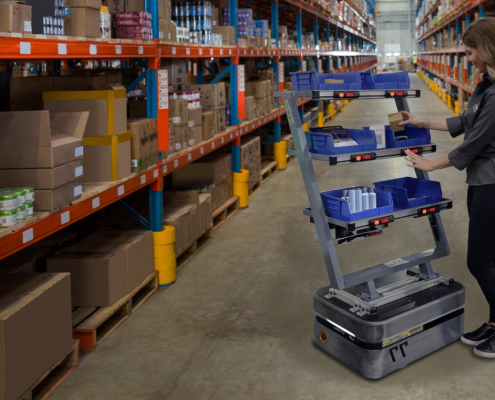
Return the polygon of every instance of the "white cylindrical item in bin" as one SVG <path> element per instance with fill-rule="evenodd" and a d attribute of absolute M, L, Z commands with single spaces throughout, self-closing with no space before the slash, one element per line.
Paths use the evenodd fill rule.
<path fill-rule="evenodd" d="M 377 194 L 372 192 L 370 193 L 369 194 L 369 208 L 372 209 L 377 208 L 376 195 Z"/>
<path fill-rule="evenodd" d="M 348 197 L 348 194 L 349 190 L 345 189 L 347 190 L 343 190 L 342 192 L 342 196 L 344 197 Z"/>
<path fill-rule="evenodd" d="M 356 212 L 356 191 L 354 190 L 349 190 L 348 195 L 349 193 L 349 206 L 350 212 L 351 214 Z"/>
<path fill-rule="evenodd" d="M 369 193 L 362 193 L 362 210 L 364 211 L 369 210 Z"/>
<path fill-rule="evenodd" d="M 355 205 L 356 212 L 361 212 L 362 210 L 362 189 L 360 188 L 355 190 L 356 194 L 355 195 L 355 201 L 356 207 Z"/>

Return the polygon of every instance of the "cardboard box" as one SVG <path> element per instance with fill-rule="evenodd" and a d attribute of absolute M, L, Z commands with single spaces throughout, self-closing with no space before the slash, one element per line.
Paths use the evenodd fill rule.
<path fill-rule="evenodd" d="M 53 189 L 78 179 L 81 179 L 83 175 L 83 160 L 78 160 L 54 168 L 34 169 L 0 169 L 0 181 L 3 186 L 14 187 L 32 187 L 35 189 Z"/>
<path fill-rule="evenodd" d="M 110 14 L 116 14 L 122 12 L 124 12 L 124 0 L 102 0 L 102 5 L 107 6 Z"/>
<path fill-rule="evenodd" d="M 145 11 L 145 0 L 125 0 L 125 12 L 134 12 Z"/>
<path fill-rule="evenodd" d="M 0 133 L 0 168 L 6 169 L 17 168 L 53 168 L 74 161 L 82 159 L 83 154 L 82 139 L 89 113 L 85 112 L 61 113 L 50 113 L 46 111 L 26 111 L 22 112 L 6 112 L 0 113 L 0 118 L 2 122 L 2 129 Z"/>
<path fill-rule="evenodd" d="M 250 110 L 254 109 L 254 96 L 246 96 L 245 99 L 245 109 L 246 113 Z"/>
<path fill-rule="evenodd" d="M 188 75 L 187 68 L 187 62 L 185 59 L 181 59 L 161 58 L 161 64 L 160 69 L 167 69 L 168 75 L 169 85 L 175 85 L 186 84 Z"/>
<path fill-rule="evenodd" d="M 213 208 L 212 197 L 210 193 L 206 194 L 199 194 L 200 219 L 204 216 L 204 220 L 202 225 L 200 225 L 200 232 L 205 232 L 213 226 L 213 222 L 212 218 Z"/>
<path fill-rule="evenodd" d="M 189 146 L 194 146 L 202 142 L 203 141 L 203 137 L 202 126 L 200 125 L 201 126 L 192 127 L 188 127 L 188 136 Z"/>
<path fill-rule="evenodd" d="M 100 28 L 100 10 L 98 10 L 87 8 L 70 8 L 70 15 L 64 19 L 65 21 L 65 35 L 69 36 L 82 37 L 97 38 L 101 37 Z"/>
<path fill-rule="evenodd" d="M 170 209 L 164 208 L 164 225 L 171 226 L 175 227 L 175 237 L 174 250 L 177 257 L 179 253 L 182 254 L 183 250 L 183 246 L 182 233 L 183 229 L 182 226 L 183 214 L 182 209 Z"/>
<path fill-rule="evenodd" d="M 59 252 L 52 255 L 47 261 L 47 272 L 69 272 L 71 276 L 71 285 L 72 307 L 79 307 L 85 306 L 94 307 L 103 307 L 110 306 L 127 294 L 127 267 L 125 246 L 116 244 L 109 245 L 105 242 L 99 244 L 105 247 L 98 249 L 98 243 L 85 246 L 73 246 L 70 252 Z"/>
<path fill-rule="evenodd" d="M 128 132 L 122 134 L 103 137 L 102 136 L 88 137 L 83 137 L 84 153 L 83 163 L 84 169 L 83 181 L 87 182 L 102 182 L 119 180 L 131 174 L 131 134 Z"/>
<path fill-rule="evenodd" d="M 212 210 L 216 210 L 228 201 L 232 196 L 232 188 L 233 184 L 232 177 L 231 175 L 227 180 L 219 184 L 214 186 L 214 188 L 207 190 L 212 196 Z"/>
<path fill-rule="evenodd" d="M 7 290 L 2 288 L 2 297 L 0 301 L 0 346 L 3 350 L 0 353 L 0 400 L 18 399 L 25 395 L 27 391 L 69 351 L 72 345 L 72 319 L 70 293 L 70 274 L 44 274 L 19 274 L 22 283 Z M 10 281 L 15 277 L 9 276 Z"/>
<path fill-rule="evenodd" d="M 35 190 L 34 211 L 53 211 L 69 205 L 74 200 L 78 198 L 82 195 L 82 180 L 79 179 L 54 189 L 46 189 Z"/>
<path fill-rule="evenodd" d="M 399 111 L 398 113 L 390 114 L 388 116 L 389 121 L 390 125 L 394 132 L 404 131 L 405 130 L 404 126 L 399 125 L 400 122 L 403 122 L 402 114 Z"/>
<path fill-rule="evenodd" d="M 215 115 L 214 122 L 214 127 L 216 134 L 224 132 L 226 128 L 225 119 L 226 116 L 225 107 L 223 107 L 214 110 L 214 117 Z"/>
<path fill-rule="evenodd" d="M 175 138 L 176 143 L 175 147 L 175 151 L 179 151 L 184 149 L 188 147 L 186 142 L 187 132 L 187 128 L 188 128 L 187 124 L 179 124 L 181 125 L 174 124 Z"/>
<path fill-rule="evenodd" d="M 266 84 L 267 81 L 259 81 L 255 82 L 250 82 L 246 83 L 246 91 L 245 89 L 246 96 L 252 96 L 256 99 L 261 99 L 267 97 Z"/>
<path fill-rule="evenodd" d="M 157 119 L 147 119 L 150 142 L 151 165 L 157 164 L 159 161 L 158 138 L 158 128 Z"/>
<path fill-rule="evenodd" d="M 43 110 L 43 99 L 42 92 L 52 90 L 53 85 L 52 77 L 25 77 L 21 78 L 10 78 L 10 111 Z"/>
<path fill-rule="evenodd" d="M 254 111 L 249 113 L 248 116 L 250 118 L 258 119 L 261 118 L 262 114 L 261 111 L 261 107 L 257 100 L 255 103 Z"/>
<path fill-rule="evenodd" d="M 261 181 L 261 161 L 260 138 L 259 136 L 253 136 L 249 135 L 241 138 L 241 144 L 240 148 L 241 154 L 241 168 L 244 169 L 249 170 L 249 180 L 248 185 L 250 189 L 257 183 Z"/>
<path fill-rule="evenodd" d="M 173 119 L 174 124 L 179 125 L 188 124 L 189 116 L 188 101 L 184 99 L 173 99 L 169 101 L 169 117 Z"/>
<path fill-rule="evenodd" d="M 250 121 L 256 118 L 260 118 L 261 116 L 261 108 L 258 106 L 253 106 L 252 108 L 248 109 L 246 109 L 245 114 L 245 119 L 246 121 Z M 256 111 L 258 110 L 259 115 L 255 115 L 257 114 Z"/>
<path fill-rule="evenodd" d="M 66 0 L 65 6 L 67 7 L 74 8 L 89 8 L 94 9 L 99 11 L 101 8 L 102 4 L 102 0 Z"/>
<path fill-rule="evenodd" d="M 126 258 L 127 293 L 131 292 L 139 286 L 153 271 L 154 266 L 153 255 L 153 243 L 151 231 L 103 230 L 94 233 L 87 237 L 76 246 L 82 247 L 91 250 L 93 247 L 95 252 L 102 249 L 105 253 L 108 248 L 121 246 L 125 250 Z M 65 253 L 69 253 L 73 250 L 70 248 L 61 251 Z"/>
<path fill-rule="evenodd" d="M 175 22 L 168 19 L 160 19 L 159 22 L 159 38 L 169 42 L 177 42 L 177 29 L 176 24 Z"/>
<path fill-rule="evenodd" d="M 212 27 L 216 27 L 220 25 L 219 22 L 219 11 L 218 7 L 213 6 L 212 9 Z"/>
<path fill-rule="evenodd" d="M 193 109 L 188 109 L 188 115 L 189 113 L 188 120 L 188 126 L 190 127 L 201 126 L 202 124 L 202 107 L 198 107 Z"/>
<path fill-rule="evenodd" d="M 233 26 L 217 26 L 213 25 L 212 28 L 212 34 L 221 34 L 222 36 L 222 45 L 235 45 L 235 27 Z"/>
<path fill-rule="evenodd" d="M 213 111 L 210 111 L 202 113 L 202 129 L 203 141 L 208 140 L 213 137 L 216 133 L 215 128 L 215 115 Z"/>
<path fill-rule="evenodd" d="M 131 172 L 138 172 L 150 165 L 151 156 L 150 145 L 150 139 L 148 129 L 148 124 L 146 119 L 128 119 L 128 129 L 130 133 L 131 141 Z"/>
<path fill-rule="evenodd" d="M 177 188 L 185 188 L 210 185 L 212 184 L 219 185 L 230 177 L 232 173 L 231 164 L 232 160 L 230 154 L 209 154 L 197 161 L 186 165 L 172 173 L 172 187 Z"/>
<path fill-rule="evenodd" d="M 214 84 L 194 85 L 190 85 L 190 90 L 198 90 L 200 93 L 200 99 L 201 105 L 203 109 L 208 110 L 215 109 L 221 107 L 225 107 L 226 103 L 225 84 L 222 82 Z"/>
<path fill-rule="evenodd" d="M 90 111 L 84 136 L 108 136 L 127 132 L 127 115 L 126 92 L 125 88 L 118 84 L 112 84 L 110 90 L 90 91 L 56 91 L 43 93 L 44 108 L 50 112 L 71 111 Z"/>
<path fill-rule="evenodd" d="M 32 33 L 32 7 L 30 6 L 15 2 L 10 2 L 6 3 L 0 3 L 0 32 L 25 33 Z"/>

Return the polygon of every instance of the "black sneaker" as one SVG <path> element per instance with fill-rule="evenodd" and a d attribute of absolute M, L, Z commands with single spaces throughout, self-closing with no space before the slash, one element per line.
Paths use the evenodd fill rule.
<path fill-rule="evenodd" d="M 495 358 L 495 332 L 491 337 L 487 339 L 475 347 L 474 352 L 477 355 L 481 357 L 488 358 Z"/>
<path fill-rule="evenodd" d="M 466 344 L 471 345 L 477 345 L 481 343 L 487 339 L 495 333 L 495 326 L 488 322 L 486 322 L 479 328 L 471 332 L 465 334 L 461 336 L 461 341 Z"/>

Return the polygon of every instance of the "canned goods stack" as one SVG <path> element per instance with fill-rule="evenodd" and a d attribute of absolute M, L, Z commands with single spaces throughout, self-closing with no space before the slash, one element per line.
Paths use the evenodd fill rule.
<path fill-rule="evenodd" d="M 191 90 L 187 91 L 178 91 L 170 92 L 169 95 L 169 100 L 174 100 L 183 99 L 188 101 L 188 109 L 193 109 L 201 107 L 200 100 L 200 92 L 196 90 Z"/>
<path fill-rule="evenodd" d="M 238 9 L 238 13 L 237 17 L 238 23 L 238 36 L 255 36 L 254 33 L 256 26 L 256 21 L 253 20 L 253 9 Z M 223 25 L 230 25 L 230 8 L 223 8 Z M 268 23 L 267 19 L 262 21 L 266 21 L 266 28 L 268 29 Z M 267 31 L 266 36 L 268 36 L 268 31 Z"/>
<path fill-rule="evenodd" d="M 254 29 L 253 36 L 258 37 L 269 37 L 268 20 L 256 20 L 255 23 L 255 27 Z"/>
<path fill-rule="evenodd" d="M 213 43 L 211 31 L 212 29 L 212 4 L 208 1 L 193 1 L 195 2 L 174 3 L 172 9 L 172 18 L 176 23 L 178 31 L 180 28 L 187 29 L 189 33 L 189 39 L 188 43 L 200 44 L 204 44 L 208 45 Z"/>
<path fill-rule="evenodd" d="M 124 39 L 145 40 L 152 40 L 153 38 L 151 22 L 152 22 L 152 18 L 151 14 L 143 11 L 138 12 L 128 12 L 118 13 L 116 17 L 116 37 Z"/>
<path fill-rule="evenodd" d="M 34 215 L 34 209 L 33 205 L 34 201 L 34 188 L 30 187 L 26 187 L 22 188 L 6 188 L 0 189 L 0 226 L 1 228 L 13 226 L 19 222 L 23 222 L 25 219 L 30 218 Z"/>
<path fill-rule="evenodd" d="M 177 42 L 182 43 L 189 43 L 189 33 L 190 33 L 188 28 L 177 27 L 176 29 L 177 35 L 176 33 L 177 38 Z"/>
<path fill-rule="evenodd" d="M 43 34 L 48 35 L 64 35 L 65 33 L 64 21 L 65 13 L 65 0 L 54 0 L 54 16 L 47 16 L 43 17 Z"/>

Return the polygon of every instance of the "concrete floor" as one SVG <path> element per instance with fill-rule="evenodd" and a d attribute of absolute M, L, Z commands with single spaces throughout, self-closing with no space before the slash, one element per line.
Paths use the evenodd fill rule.
<path fill-rule="evenodd" d="M 315 347 L 312 342 L 313 330 L 312 294 L 328 282 L 319 245 L 314 242 L 314 229 L 302 212 L 308 203 L 297 161 L 292 161 L 286 170 L 274 175 L 251 200 L 249 208 L 240 212 L 215 232 L 215 239 L 180 272 L 174 285 L 155 294 L 126 322 L 92 353 L 83 356 L 80 367 L 56 392 L 52 399 L 134 399 L 216 399 L 381 399 L 480 399 L 495 389 L 493 374 L 494 362 L 474 356 L 472 349 L 459 341 L 378 381 L 369 381 L 357 375 Z M 441 181 L 444 197 L 454 199 L 454 209 L 441 214 L 453 255 L 433 263 L 435 271 L 452 276 L 466 286 L 465 328 L 469 331 L 488 319 L 488 307 L 479 288 L 466 268 L 467 225 L 465 173 L 451 168 L 431 173 L 431 179 Z M 339 247 L 338 256 L 344 274 L 435 246 L 425 218 L 393 224 L 379 237 Z M 374 181 L 414 175 L 401 158 L 377 162 L 329 167 L 323 162 L 314 163 L 321 190 L 353 185 L 370 185 Z M 393 100 L 354 101 L 333 123 L 352 128 L 386 123 L 388 114 L 396 111 Z M 412 87 L 422 89 L 422 98 L 409 101 L 412 112 L 424 118 L 446 118 L 454 115 L 415 75 L 411 75 Z M 453 140 L 447 132 L 432 132 L 432 141 L 438 144 L 438 152 L 426 156 L 430 159 L 441 157 L 461 142 L 463 137 Z"/>

